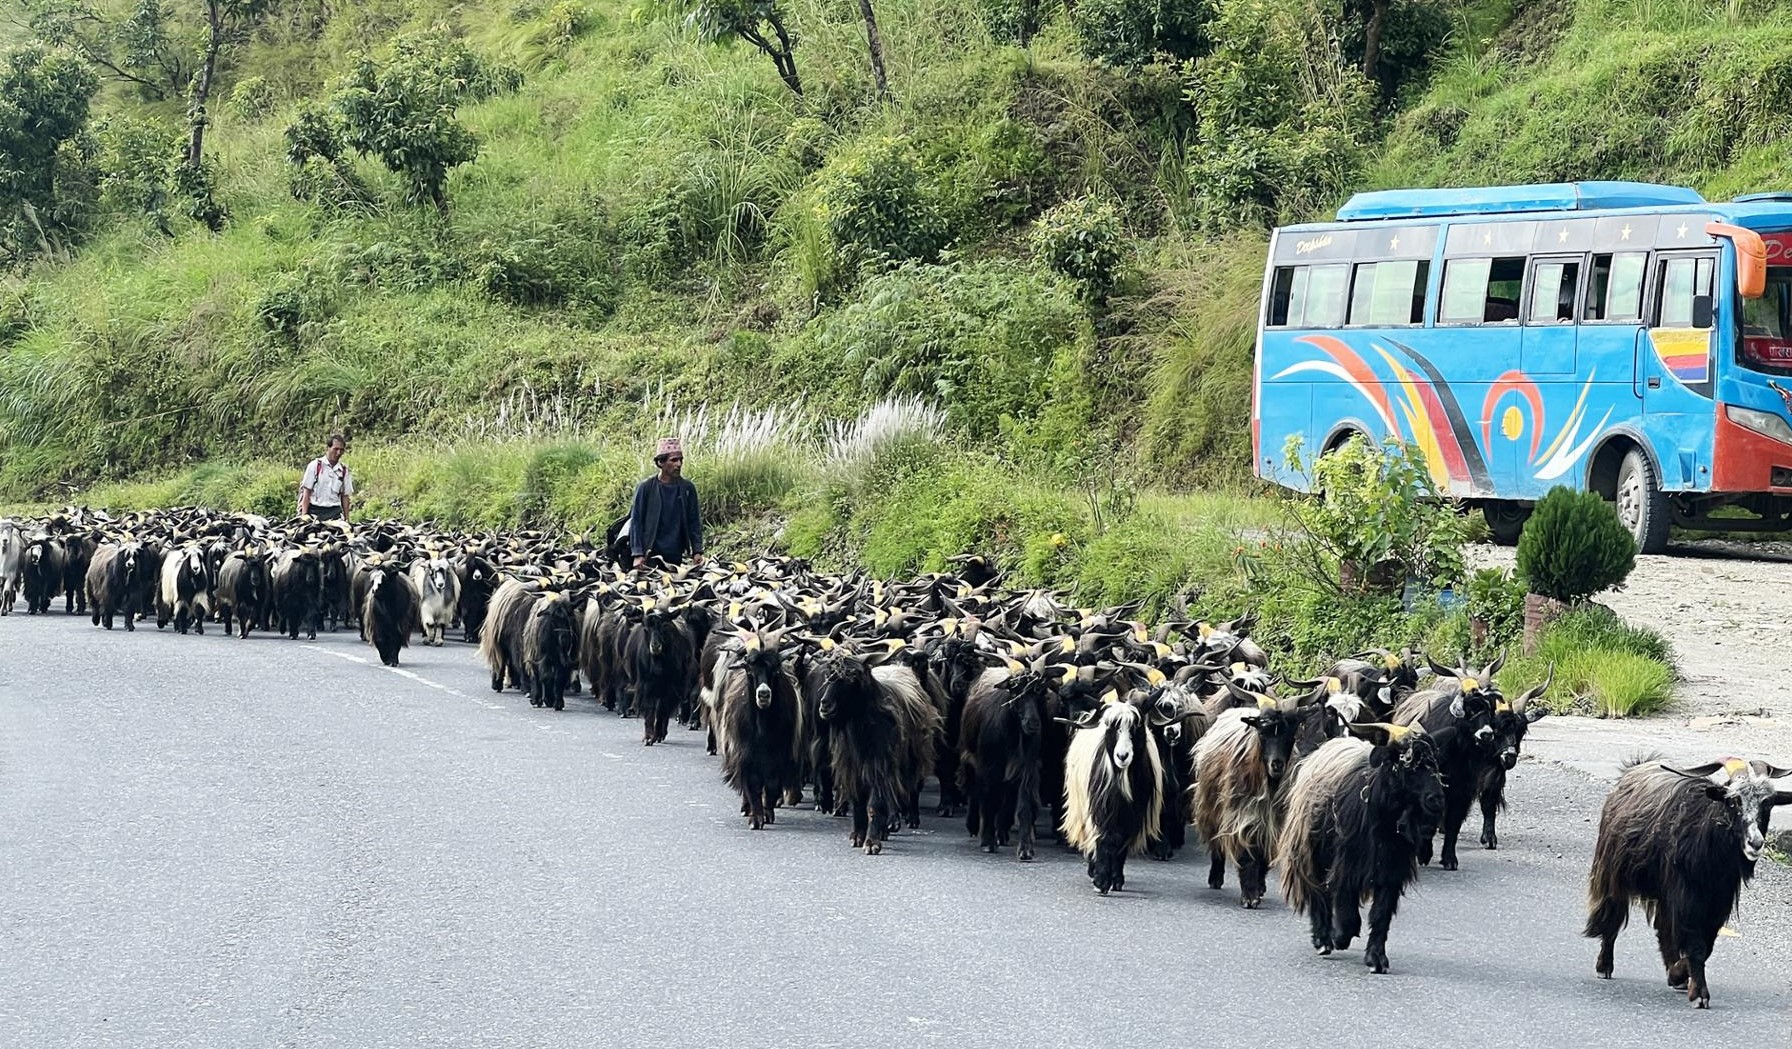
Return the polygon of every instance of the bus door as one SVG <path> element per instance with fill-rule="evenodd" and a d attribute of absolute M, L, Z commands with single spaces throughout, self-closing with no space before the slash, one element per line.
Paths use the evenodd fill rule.
<path fill-rule="evenodd" d="M 1541 255 L 1531 259 L 1528 277 L 1521 356 L 1524 371 L 1533 379 L 1572 376 L 1577 373 L 1577 325 L 1582 271 L 1585 265 L 1585 255 Z"/>
<path fill-rule="evenodd" d="M 1712 423 L 1713 356 L 1716 326 L 1714 289 L 1718 270 L 1718 252 L 1713 250 L 1659 252 L 1655 259 L 1647 329 L 1639 336 L 1637 379 L 1649 436 L 1661 465 L 1663 487 L 1680 488 L 1701 484 L 1699 469 L 1707 469 Z"/>
<path fill-rule="evenodd" d="M 1577 345 L 1577 360 L 1585 374 L 1602 385 L 1628 387 L 1634 400 L 1617 410 L 1621 417 L 1630 417 L 1640 410 L 1643 391 L 1639 350 L 1647 352 L 1644 316 L 1649 253 L 1640 251 L 1596 252 L 1591 256 Z"/>

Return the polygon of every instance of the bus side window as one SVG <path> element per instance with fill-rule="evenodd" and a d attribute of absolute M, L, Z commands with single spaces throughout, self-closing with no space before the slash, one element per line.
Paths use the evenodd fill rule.
<path fill-rule="evenodd" d="M 1350 268 L 1346 263 L 1303 267 L 1308 271 L 1301 325 L 1307 328 L 1330 328 L 1341 327 L 1345 320 Z"/>
<path fill-rule="evenodd" d="M 1715 267 L 1714 260 L 1708 257 L 1676 257 L 1661 260 L 1660 277 L 1655 326 L 1663 328 L 1695 328 L 1695 320 L 1704 320 L 1695 308 L 1696 301 L 1701 295 L 1709 300 Z"/>
<path fill-rule="evenodd" d="M 1429 263 L 1424 261 L 1384 261 L 1357 264 L 1349 314 L 1349 324 L 1357 325 L 1392 326 L 1422 323 L 1428 284 Z"/>
<path fill-rule="evenodd" d="M 1641 319 L 1647 255 L 1641 252 L 1594 255 L 1592 274 L 1583 316 L 1588 321 L 1636 321 Z"/>
<path fill-rule="evenodd" d="M 1438 320 L 1440 324 L 1466 325 L 1510 323 L 1517 321 L 1525 262 L 1523 257 L 1502 258 L 1465 258 L 1449 260 L 1446 264 L 1442 299 Z"/>
<path fill-rule="evenodd" d="M 1304 279 L 1305 268 L 1282 266 L 1275 269 L 1272 284 L 1267 322 L 1268 327 L 1298 326 L 1300 321 L 1297 309 L 1291 319 L 1291 305 L 1297 272 Z"/>
<path fill-rule="evenodd" d="M 1534 269 L 1528 323 L 1535 325 L 1570 323 L 1574 322 L 1574 299 L 1578 284 L 1579 263 L 1570 261 L 1539 262 Z"/>

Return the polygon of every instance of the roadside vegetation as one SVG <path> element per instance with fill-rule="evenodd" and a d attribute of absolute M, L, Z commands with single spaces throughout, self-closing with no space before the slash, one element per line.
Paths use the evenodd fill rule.
<path fill-rule="evenodd" d="M 1406 533 L 1265 495 L 1250 482 L 1250 356 L 1268 227 L 1321 215 L 1359 188 L 1585 177 L 1682 180 L 1716 195 L 1780 184 L 1792 81 L 1792 4 L 1636 0 L 1211 0 L 1170 6 L 1144 1 L 879 0 L 879 53 L 869 53 L 863 11 L 810 0 L 519 0 L 224 3 L 0 0 L 9 35 L 0 70 L 0 501 L 128 506 L 202 504 L 280 514 L 291 508 L 296 468 L 330 431 L 349 434 L 367 512 L 476 527 L 531 525 L 594 533 L 617 516 L 652 435 L 683 432 L 717 527 L 825 564 L 895 574 L 935 570 L 966 549 L 991 552 L 1022 580 L 1095 602 L 1144 599 L 1150 611 L 1254 609 L 1299 667 L 1376 642 L 1488 653 L 1520 637 L 1498 614 L 1504 585 L 1463 574 L 1461 518 L 1414 515 Z M 1655 702 L 1640 670 L 1629 688 L 1591 683 L 1563 691 L 1619 714 Z M 1366 460 L 1350 466 L 1367 487 L 1411 488 Z M 1533 656 L 1506 672 L 1541 679 Z"/>

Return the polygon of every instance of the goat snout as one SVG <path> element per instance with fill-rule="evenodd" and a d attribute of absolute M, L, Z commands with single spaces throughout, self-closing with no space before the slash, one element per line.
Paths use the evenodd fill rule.
<path fill-rule="evenodd" d="M 1112 752 L 1112 762 L 1118 770 L 1126 770 L 1133 761 L 1134 749 L 1129 739 L 1116 744 Z"/>
<path fill-rule="evenodd" d="M 754 695 L 756 705 L 762 709 L 770 707 L 774 691 L 768 683 L 762 682 L 757 685 Z"/>
<path fill-rule="evenodd" d="M 1477 741 L 1484 743 L 1492 738 L 1494 734 L 1493 728 L 1484 726 L 1475 732 L 1474 737 Z"/>
<path fill-rule="evenodd" d="M 1513 769 L 1516 765 L 1518 758 L 1518 751 L 1512 748 L 1508 748 L 1500 753 L 1499 757 L 1502 767 L 1507 770 Z"/>
<path fill-rule="evenodd" d="M 1286 760 L 1279 758 L 1273 758 L 1267 761 L 1267 769 L 1268 773 L 1271 778 L 1277 778 L 1281 777 L 1285 770 L 1286 764 Z"/>
<path fill-rule="evenodd" d="M 1753 863 L 1758 858 L 1764 847 L 1764 837 L 1756 821 L 1750 820 L 1747 824 L 1747 831 L 1743 847 L 1743 853 L 1746 859 Z"/>

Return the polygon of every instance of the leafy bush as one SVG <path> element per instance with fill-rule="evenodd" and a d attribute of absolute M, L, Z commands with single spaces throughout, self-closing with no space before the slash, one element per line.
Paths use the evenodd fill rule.
<path fill-rule="evenodd" d="M 0 69 L 0 209 L 0 263 L 31 258 L 51 242 L 74 239 L 86 221 L 84 202 L 70 177 L 79 177 L 82 165 L 73 162 L 88 121 L 90 104 L 100 84 L 97 76 L 74 53 L 33 43 L 7 54 Z"/>
<path fill-rule="evenodd" d="M 1133 251 L 1117 206 L 1111 199 L 1086 196 L 1064 202 L 1047 211 L 1037 220 L 1030 239 L 1031 252 L 1036 262 L 1079 283 L 1092 301 L 1103 302 L 1118 284 Z"/>
<path fill-rule="evenodd" d="M 251 75 L 239 80 L 226 105 L 235 116 L 247 121 L 255 121 L 271 112 L 275 104 L 275 96 L 273 88 L 263 76 Z"/>
<path fill-rule="evenodd" d="M 1166 3 L 1159 0 L 1081 0 L 1073 7 L 1071 21 L 1079 49 L 1090 59 L 1117 67 L 1134 68 L 1160 58 L 1174 61 L 1199 57 L 1209 46 L 1204 28 L 1216 5 L 1206 0 L 1188 0 Z"/>
<path fill-rule="evenodd" d="M 116 214 L 132 218 L 147 218 L 154 229 L 166 236 L 172 233 L 169 210 L 172 192 L 172 169 L 181 156 L 181 143 L 174 132 L 159 124 L 127 117 L 110 117 L 96 124 L 95 135 L 100 147 L 96 160 L 101 204 Z"/>
<path fill-rule="evenodd" d="M 1488 645 L 1501 648 L 1513 644 L 1521 637 L 1524 626 L 1524 587 L 1509 572 L 1499 569 L 1485 568 L 1477 571 L 1469 578 L 1466 588 L 1467 615 L 1486 622 Z"/>
<path fill-rule="evenodd" d="M 835 160 L 817 176 L 813 210 L 827 232 L 841 273 L 850 274 L 865 266 L 879 267 L 911 260 L 932 262 L 952 236 L 943 214 L 936 188 L 923 171 L 915 145 L 905 137 L 885 136 L 868 141 Z"/>
<path fill-rule="evenodd" d="M 408 204 L 432 203 L 439 212 L 447 212 L 446 181 L 451 169 L 474 160 L 479 150 L 478 138 L 454 118 L 458 105 L 515 89 L 521 82 L 520 73 L 509 67 L 488 62 L 472 52 L 465 43 L 440 31 L 399 38 L 384 61 L 362 53 L 332 96 L 331 105 L 342 121 L 343 142 L 363 155 L 377 156 L 388 169 L 406 178 Z"/>
<path fill-rule="evenodd" d="M 1636 542 L 1618 518 L 1615 509 L 1596 492 L 1578 492 L 1559 485 L 1537 502 L 1521 536 L 1516 553 L 1517 572 L 1531 592 L 1571 605 L 1603 591 L 1622 584 L 1635 564 Z"/>
<path fill-rule="evenodd" d="M 1302 464 L 1298 437 L 1291 439 L 1285 453 L 1290 469 L 1310 474 L 1314 488 L 1323 494 L 1292 503 L 1293 515 L 1308 538 L 1333 557 L 1351 578 L 1348 589 L 1374 585 L 1378 573 L 1388 573 L 1379 585 L 1397 590 L 1410 577 L 1438 588 L 1451 586 L 1463 577 L 1463 520 L 1432 481 L 1421 452 L 1391 437 L 1379 447 L 1357 438 L 1318 458 L 1309 468 Z"/>
<path fill-rule="evenodd" d="M 973 439 L 989 439 L 1020 420 L 1037 419 L 1063 391 L 1054 363 L 1067 354 L 1073 359 L 1093 336 L 1087 316 L 1068 282 L 1028 266 L 996 260 L 933 266 L 911 263 L 869 282 L 860 298 L 825 316 L 789 354 L 797 384 L 815 392 L 844 383 L 851 404 L 896 394 L 916 396 L 948 406 L 947 422 Z"/>

